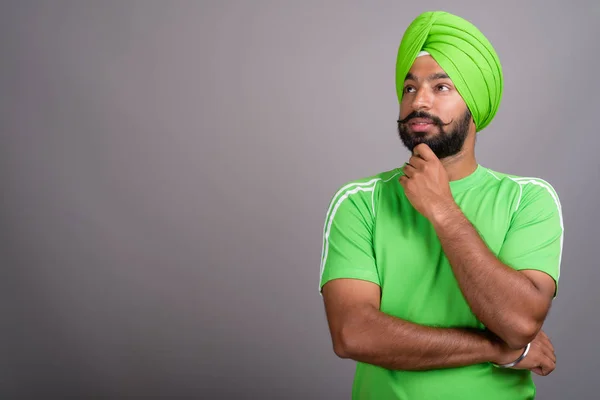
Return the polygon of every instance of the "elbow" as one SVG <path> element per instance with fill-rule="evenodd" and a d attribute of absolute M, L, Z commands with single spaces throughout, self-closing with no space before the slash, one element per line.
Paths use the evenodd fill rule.
<path fill-rule="evenodd" d="M 505 336 L 504 340 L 509 347 L 516 350 L 524 348 L 525 346 L 533 341 L 539 332 L 541 328 L 541 324 L 536 321 L 525 321 L 514 327 Z"/>
<path fill-rule="evenodd" d="M 355 309 L 350 313 L 348 313 L 335 324 L 335 328 L 331 330 L 334 353 L 340 358 L 357 360 L 362 358 L 370 352 L 369 345 L 373 341 L 369 340 L 369 327 L 373 321 L 373 312 L 378 312 L 375 308 L 368 306 Z"/>
<path fill-rule="evenodd" d="M 350 329 L 347 327 L 343 327 L 333 335 L 333 348 L 334 352 L 339 358 L 346 359 L 350 359 L 354 357 L 356 353 L 357 345 L 357 336 L 354 330 Z"/>
<path fill-rule="evenodd" d="M 367 327 L 369 323 L 369 314 L 372 310 L 368 309 L 363 312 L 356 312 L 346 318 L 332 333 L 334 353 L 339 357 L 345 359 L 357 359 L 363 357 L 368 350 L 367 347 L 369 342 L 368 338 Z"/>
<path fill-rule="evenodd" d="M 342 359 L 347 359 L 351 358 L 350 353 L 347 347 L 342 343 L 339 340 L 337 341 L 334 340 L 333 347 L 334 352 L 336 356 Z"/>

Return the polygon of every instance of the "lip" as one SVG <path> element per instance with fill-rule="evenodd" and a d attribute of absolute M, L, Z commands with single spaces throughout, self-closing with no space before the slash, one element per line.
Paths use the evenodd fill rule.
<path fill-rule="evenodd" d="M 433 120 L 428 118 L 414 118 L 409 121 L 410 125 L 415 124 L 433 124 Z"/>
<path fill-rule="evenodd" d="M 415 118 L 409 122 L 410 129 L 414 132 L 426 132 L 430 130 L 434 125 L 432 121 L 427 119 L 421 118 Z"/>

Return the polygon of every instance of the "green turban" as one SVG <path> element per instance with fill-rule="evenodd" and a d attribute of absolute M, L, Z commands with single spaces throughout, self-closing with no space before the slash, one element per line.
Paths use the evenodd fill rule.
<path fill-rule="evenodd" d="M 437 62 L 450 78 L 471 112 L 478 132 L 484 129 L 493 119 L 499 107 L 503 89 L 503 77 L 500 61 L 493 47 L 486 37 L 471 23 L 460 17 L 440 11 L 422 13 L 411 23 L 404 34 L 399 48 L 396 69 L 396 84 L 398 100 L 402 100 L 403 90 L 405 78 L 418 54 L 422 51 L 426 51 Z"/>

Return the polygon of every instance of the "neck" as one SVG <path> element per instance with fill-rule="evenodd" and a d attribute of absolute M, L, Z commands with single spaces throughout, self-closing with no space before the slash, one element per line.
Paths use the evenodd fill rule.
<path fill-rule="evenodd" d="M 476 169 L 478 164 L 474 152 L 475 133 L 471 132 L 464 143 L 463 148 L 460 152 L 452 156 L 440 160 L 447 172 L 449 180 L 450 181 L 458 180 L 466 177 L 473 173 Z"/>
<path fill-rule="evenodd" d="M 440 160 L 447 172 L 449 181 L 453 181 L 461 179 L 466 177 L 473 173 L 476 169 L 478 164 L 473 153 L 469 154 L 461 151 L 461 152 L 453 156 Z"/>

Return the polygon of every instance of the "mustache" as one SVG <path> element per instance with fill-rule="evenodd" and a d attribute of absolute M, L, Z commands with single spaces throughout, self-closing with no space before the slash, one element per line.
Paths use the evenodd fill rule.
<path fill-rule="evenodd" d="M 426 118 L 432 120 L 432 122 L 436 125 L 440 127 L 446 126 L 451 124 L 453 120 L 447 123 L 445 123 L 438 117 L 428 113 L 424 111 L 413 111 L 413 112 L 403 119 L 397 121 L 399 125 L 401 124 L 405 124 L 410 120 L 414 118 Z"/>

